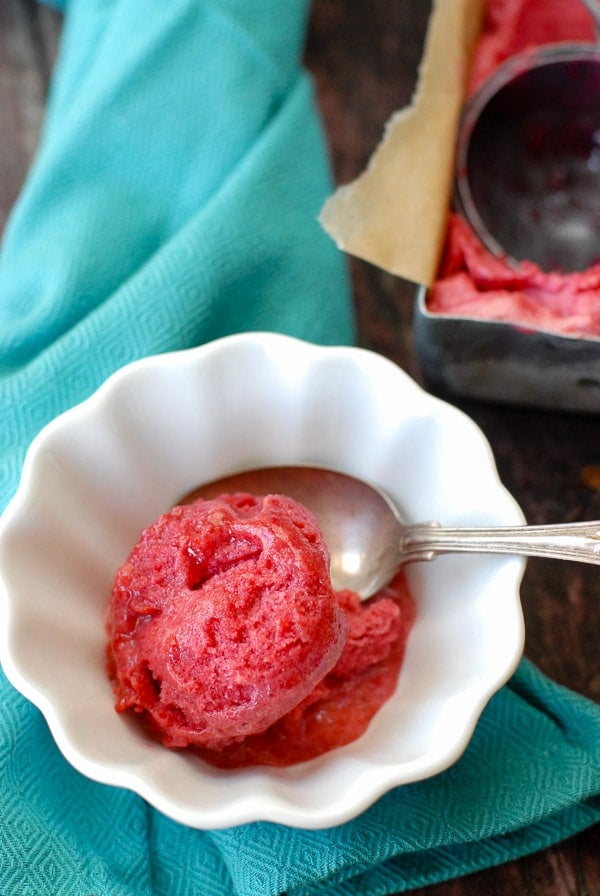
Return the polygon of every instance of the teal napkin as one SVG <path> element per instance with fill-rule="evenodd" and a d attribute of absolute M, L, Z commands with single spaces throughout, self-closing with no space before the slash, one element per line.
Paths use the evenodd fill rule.
<path fill-rule="evenodd" d="M 305 0 L 176 0 L 152 5 L 142 0 L 70 0 L 39 153 L 6 231 L 0 257 L 0 508 L 15 491 L 25 450 L 35 433 L 58 413 L 89 395 L 112 370 L 140 356 L 190 346 L 239 330 L 270 329 L 325 343 L 351 342 L 354 334 L 344 261 L 315 221 L 330 186 L 326 152 L 309 81 L 299 65 L 307 13 Z M 76 773 L 58 752 L 41 715 L 0 676 L 0 893 L 45 896 L 229 896 L 387 894 L 453 877 L 542 848 L 600 820 L 600 708 L 549 681 L 524 661 L 511 682 L 492 699 L 463 758 L 436 778 L 394 790 L 353 822 L 325 831 L 301 831 L 263 822 L 220 831 L 195 831 L 172 822 L 128 791 L 97 784 Z"/>

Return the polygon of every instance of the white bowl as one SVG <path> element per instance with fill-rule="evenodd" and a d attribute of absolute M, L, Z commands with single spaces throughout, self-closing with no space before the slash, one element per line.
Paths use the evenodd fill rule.
<path fill-rule="evenodd" d="M 452 764 L 464 751 L 485 703 L 512 673 L 522 653 L 524 632 L 518 591 L 525 563 L 519 558 L 461 555 L 408 567 L 417 612 L 397 690 L 357 742 L 289 769 L 216 770 L 188 753 L 172 751 L 151 740 L 133 720 L 116 713 L 106 672 L 104 616 L 114 575 L 145 526 L 198 484 L 252 466 L 301 463 L 333 467 L 382 485 L 400 505 L 408 520 L 436 520 L 451 525 L 522 524 L 522 512 L 499 481 L 488 443 L 473 421 L 451 406 L 427 394 L 393 363 L 371 352 L 353 348 L 324 348 L 279 335 L 255 333 L 228 337 L 196 349 L 143 359 L 116 372 L 91 398 L 55 419 L 33 442 L 26 458 L 19 490 L 0 521 L 0 569 L 2 588 L 1 659 L 10 681 L 41 710 L 62 753 L 76 769 L 95 780 L 132 789 L 165 814 L 193 828 L 218 828 L 255 820 L 268 820 L 306 828 L 328 827 L 354 817 L 392 787 L 432 776 Z"/>

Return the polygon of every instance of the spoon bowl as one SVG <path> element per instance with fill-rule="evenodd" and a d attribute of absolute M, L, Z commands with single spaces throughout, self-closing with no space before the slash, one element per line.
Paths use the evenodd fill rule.
<path fill-rule="evenodd" d="M 383 490 L 357 478 L 334 470 L 299 465 L 251 469 L 211 482 L 193 491 L 183 500 L 187 501 L 240 491 L 260 495 L 272 493 L 285 494 L 297 500 L 315 514 L 329 550 L 331 579 L 335 590 L 352 589 L 365 600 L 383 589 L 404 563 L 420 560 L 431 560 L 443 553 L 464 553 L 516 554 L 578 561 L 600 565 L 600 521 L 534 526 L 459 528 L 443 528 L 436 522 L 408 524 L 403 521 L 399 508 Z"/>

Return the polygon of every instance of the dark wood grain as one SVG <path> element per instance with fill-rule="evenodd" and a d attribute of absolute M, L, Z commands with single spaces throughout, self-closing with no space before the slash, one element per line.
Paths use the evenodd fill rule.
<path fill-rule="evenodd" d="M 383 126 L 391 112 L 411 100 L 431 3 L 426 0 L 314 0 L 306 49 L 306 63 L 314 77 L 317 95 L 330 145 L 334 176 L 342 184 L 358 175 L 382 135 Z M 491 443 L 502 480 L 518 500 L 531 523 L 600 518 L 600 419 L 454 400 L 482 427 Z M 61 29 L 60 15 L 30 0 L 0 0 L 0 231 L 22 185 L 37 144 L 44 103 Z M 527 627 L 526 654 L 555 680 L 595 700 L 600 700 L 599 633 L 600 575 L 596 569 L 577 564 L 530 560 L 521 591 Z M 600 832 L 596 828 L 534 855 L 463 878 L 412 892 L 419 896 L 600 896 Z M 421 378 L 412 343 L 412 316 L 413 286 L 364 263 L 350 258 L 360 343 L 393 359 L 417 379 Z"/>
<path fill-rule="evenodd" d="M 51 69 L 56 53 L 60 30 L 60 18 L 56 13 L 29 0 L 1 0 L 0 5 L 0 233 L 3 228 L 9 211 L 20 189 L 37 146 L 44 102 L 47 92 Z"/>

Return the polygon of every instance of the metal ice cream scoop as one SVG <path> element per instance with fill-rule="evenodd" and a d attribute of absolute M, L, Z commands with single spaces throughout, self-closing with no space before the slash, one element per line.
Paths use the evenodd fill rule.
<path fill-rule="evenodd" d="M 600 31 L 600 2 L 597 0 L 583 0 L 584 4 L 594 18 L 596 23 L 596 27 L 597 35 Z"/>
<path fill-rule="evenodd" d="M 458 135 L 454 203 L 488 249 L 514 264 L 525 259 L 535 261 L 544 271 L 579 272 L 600 261 L 600 45 L 575 43 L 550 45 L 514 56 L 499 67 L 467 102 Z M 588 0 L 587 5 L 600 22 L 600 4 Z"/>

